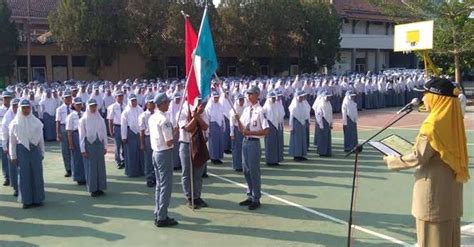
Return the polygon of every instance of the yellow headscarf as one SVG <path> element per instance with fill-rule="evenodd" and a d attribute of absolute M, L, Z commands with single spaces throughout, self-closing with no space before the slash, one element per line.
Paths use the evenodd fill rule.
<path fill-rule="evenodd" d="M 430 106 L 430 113 L 422 125 L 419 134 L 427 136 L 431 147 L 439 153 L 441 158 L 454 172 L 457 181 L 463 183 L 467 182 L 470 177 L 469 175 L 468 166 L 467 143 L 463 119 L 461 111 L 460 103 L 457 97 L 451 97 L 430 93 L 425 93 L 424 101 Z"/>

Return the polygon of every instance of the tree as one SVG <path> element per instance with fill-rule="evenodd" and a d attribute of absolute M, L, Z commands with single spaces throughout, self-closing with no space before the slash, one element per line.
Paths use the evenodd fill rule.
<path fill-rule="evenodd" d="M 16 58 L 16 53 L 19 47 L 18 40 L 18 32 L 16 27 L 14 23 L 10 19 L 11 15 L 11 11 L 6 1 L 7 0 L 0 0 L 0 78 L 8 76 L 12 74 L 14 67 L 14 62 Z"/>
<path fill-rule="evenodd" d="M 49 23 L 51 31 L 59 45 L 71 52 L 77 51 L 87 53 L 87 58 L 86 63 L 91 73 L 99 76 L 100 70 L 104 65 L 111 65 L 112 63 L 128 42 L 129 32 L 128 19 L 125 13 L 125 0 L 65 0 L 59 2 L 58 8 L 49 15 Z"/>
<path fill-rule="evenodd" d="M 166 53 L 169 49 L 169 36 L 166 31 L 168 22 L 169 10 L 170 5 L 169 1 L 143 0 L 128 0 L 126 10 L 127 16 L 130 22 L 130 41 L 137 44 L 143 56 L 148 60 L 146 65 L 147 69 L 147 76 L 153 77 L 158 76 L 164 76 Z"/>
<path fill-rule="evenodd" d="M 341 39 L 340 35 L 341 27 L 341 22 L 332 6 L 326 3 L 321 3 L 317 1 L 304 1 L 302 11 L 304 18 L 302 33 L 303 38 L 301 47 L 302 51 L 300 54 L 300 67 L 302 72 L 315 72 L 324 67 L 330 68 L 334 65 L 338 58 L 340 47 L 340 43 Z"/>
<path fill-rule="evenodd" d="M 472 67 L 474 45 L 474 22 L 469 16 L 474 7 L 474 0 L 448 0 L 444 1 L 424 0 L 406 0 L 401 3 L 395 3 L 384 0 L 371 0 L 371 2 L 383 8 L 386 13 L 390 16 L 398 23 L 402 23 L 427 20 L 434 20 L 434 46 L 430 53 L 435 64 L 443 69 L 443 72 L 455 75 L 455 81 L 460 84 L 462 71 Z"/>

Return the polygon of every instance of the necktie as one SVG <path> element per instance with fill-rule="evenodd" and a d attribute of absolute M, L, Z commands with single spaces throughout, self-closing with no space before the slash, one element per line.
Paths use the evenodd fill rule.
<path fill-rule="evenodd" d="M 246 127 L 247 130 L 250 130 L 251 121 L 252 117 L 253 109 L 251 106 L 251 109 L 249 113 L 248 123 Z"/>
<path fill-rule="evenodd" d="M 80 110 L 78 113 L 79 120 L 81 118 L 82 114 L 82 112 Z"/>
<path fill-rule="evenodd" d="M 70 109 L 68 105 L 66 105 L 67 113 L 68 116 L 70 113 Z"/>

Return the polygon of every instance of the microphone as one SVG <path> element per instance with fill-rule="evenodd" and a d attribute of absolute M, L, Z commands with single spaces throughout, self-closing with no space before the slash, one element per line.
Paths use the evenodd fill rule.
<path fill-rule="evenodd" d="M 398 115 L 403 112 L 404 112 L 409 109 L 410 109 L 414 106 L 418 106 L 420 104 L 420 100 L 417 98 L 413 98 L 411 102 L 406 105 L 396 113 Z"/>

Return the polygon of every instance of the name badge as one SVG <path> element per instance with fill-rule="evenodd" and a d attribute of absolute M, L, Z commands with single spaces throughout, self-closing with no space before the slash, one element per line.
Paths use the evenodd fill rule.
<path fill-rule="evenodd" d="M 257 125 L 257 121 L 253 121 L 253 127 L 256 127 Z"/>

